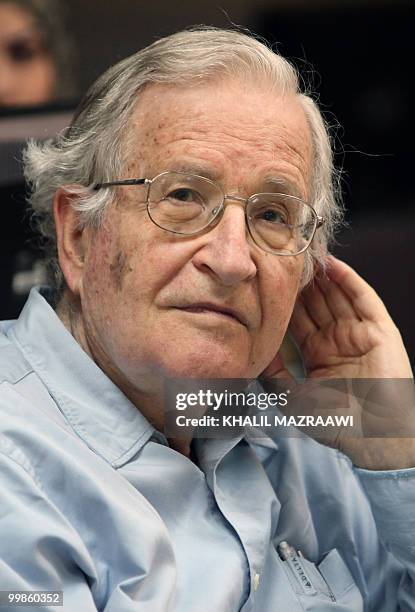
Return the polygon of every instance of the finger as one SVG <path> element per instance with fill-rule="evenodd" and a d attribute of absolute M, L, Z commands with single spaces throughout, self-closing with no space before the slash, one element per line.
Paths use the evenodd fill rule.
<path fill-rule="evenodd" d="M 301 296 L 299 296 L 294 307 L 289 326 L 295 341 L 301 348 L 308 337 L 315 334 L 318 330 L 316 324 L 310 316 L 302 300 Z"/>
<path fill-rule="evenodd" d="M 360 318 L 377 322 L 386 318 L 391 319 L 382 301 L 372 287 L 349 266 L 344 262 L 332 256 L 328 256 L 328 261 L 327 274 L 330 280 L 336 283 L 343 291 L 349 299 L 354 309 Z"/>
<path fill-rule="evenodd" d="M 361 320 L 353 306 L 349 298 L 342 289 L 336 282 L 332 281 L 326 276 L 318 275 L 316 278 L 316 282 L 323 294 L 328 307 L 333 317 L 336 321 L 345 320 Z"/>
<path fill-rule="evenodd" d="M 333 315 L 326 300 L 326 297 L 315 277 L 311 284 L 303 290 L 301 296 L 302 302 L 309 316 L 318 328 L 327 327 L 333 320 Z"/>
<path fill-rule="evenodd" d="M 278 392 L 278 386 L 283 385 L 285 390 L 289 389 L 291 393 L 296 387 L 298 383 L 293 375 L 285 366 L 284 360 L 280 350 L 268 366 L 259 377 L 262 387 L 269 393 L 273 393 Z"/>
<path fill-rule="evenodd" d="M 282 356 L 279 351 L 261 375 L 261 379 L 272 378 L 283 378 L 293 380 L 294 378 L 285 366 Z"/>

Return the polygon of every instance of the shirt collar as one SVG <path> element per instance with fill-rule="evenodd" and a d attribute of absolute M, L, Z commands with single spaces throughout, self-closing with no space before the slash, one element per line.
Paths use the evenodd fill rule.
<path fill-rule="evenodd" d="M 67 330 L 45 298 L 46 292 L 34 288 L 31 292 L 28 300 L 18 320 L 8 334 L 16 342 L 33 369 L 46 386 L 58 407 L 77 435 L 94 451 L 115 467 L 122 465 L 138 452 L 151 437 L 155 430 L 140 412 L 84 351 Z"/>

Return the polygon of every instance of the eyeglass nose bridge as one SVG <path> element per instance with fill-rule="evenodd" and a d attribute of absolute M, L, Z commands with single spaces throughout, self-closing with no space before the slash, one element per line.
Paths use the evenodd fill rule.
<path fill-rule="evenodd" d="M 245 215 L 246 217 L 247 205 L 250 198 L 244 198 L 240 196 L 229 194 L 231 195 L 223 195 L 223 199 L 221 205 L 217 208 L 216 212 L 215 217 L 219 214 L 224 211 L 225 206 L 225 201 L 228 200 L 236 201 L 245 204 L 244 211 L 245 211 Z"/>
<path fill-rule="evenodd" d="M 246 223 L 249 234 L 251 234 L 251 232 L 248 221 L 247 212 L 247 205 L 250 198 L 244 198 L 240 196 L 229 194 L 231 195 L 225 195 L 224 193 L 221 204 L 215 207 L 212 212 L 213 214 L 212 218 L 209 223 L 208 226 L 214 223 L 216 224 L 222 216 L 224 212 L 225 208 L 225 200 L 231 200 L 239 202 L 245 205 L 244 210 Z"/>
<path fill-rule="evenodd" d="M 223 201 L 224 200 L 231 200 L 238 201 L 245 204 L 248 202 L 249 198 L 244 198 L 240 196 L 229 194 L 231 195 L 224 195 Z"/>
<path fill-rule="evenodd" d="M 207 227 L 213 227 L 220 222 L 225 210 L 225 201 L 228 200 L 239 202 L 244 205 L 245 227 L 248 237 L 249 235 L 251 239 L 256 245 L 256 241 L 253 235 L 252 230 L 250 226 L 250 219 L 248 216 L 248 203 L 251 198 L 244 198 L 240 196 L 229 194 L 224 194 L 221 204 L 216 207 L 212 210 L 213 215 Z"/>

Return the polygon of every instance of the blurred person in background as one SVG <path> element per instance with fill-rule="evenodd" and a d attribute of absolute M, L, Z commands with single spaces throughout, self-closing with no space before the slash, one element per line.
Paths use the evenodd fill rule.
<path fill-rule="evenodd" d="M 65 29 L 64 18 L 64 6 L 57 0 L 0 0 L 0 108 L 41 105 L 57 101 L 70 100 L 75 97 L 76 90 L 73 67 L 73 46 Z"/>
<path fill-rule="evenodd" d="M 67 7 L 59 0 L 0 0 L 0 114 L 7 116 L 11 109 L 22 108 L 32 110 L 45 105 L 55 105 L 63 102 L 70 105 L 77 96 L 77 82 L 75 64 L 75 47 L 66 27 Z M 22 144 L 17 133 L 15 139 L 9 128 L 9 139 L 2 144 L 1 153 L 3 179 L 0 183 L 2 207 L 7 211 L 1 241 L 2 270 L 0 292 L 3 316 L 9 317 L 11 313 L 19 311 L 31 287 L 43 277 L 43 267 L 37 256 L 37 251 L 27 245 L 27 229 L 23 219 L 20 202 L 23 198 L 23 177 L 19 171 L 20 148 Z M 27 127 L 29 137 L 32 127 Z M 0 126 L 3 139 L 5 134 Z"/>

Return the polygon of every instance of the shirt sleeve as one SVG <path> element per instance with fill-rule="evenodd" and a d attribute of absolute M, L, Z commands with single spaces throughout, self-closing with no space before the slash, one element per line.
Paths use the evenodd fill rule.
<path fill-rule="evenodd" d="M 397 610 L 404 612 L 415 612 L 415 468 L 392 471 L 373 471 L 354 467 L 354 470 L 363 486 L 370 503 L 380 539 L 385 547 L 402 565 L 404 569 L 399 585 L 395 606 L 390 602 L 390 611 Z"/>
<path fill-rule="evenodd" d="M 98 612 L 91 589 L 94 581 L 94 567 L 87 550 L 76 532 L 68 521 L 46 497 L 30 469 L 30 465 L 25 465 L 24 456 L 18 460 L 0 452 L 0 591 L 63 591 L 63 606 L 58 608 L 51 606 L 42 606 L 41 610 L 50 611 L 73 612 L 78 609 L 87 612 Z M 32 611 L 33 607 L 19 605 L 19 610 Z M 56 483 L 56 486 L 64 486 L 64 483 Z"/>

